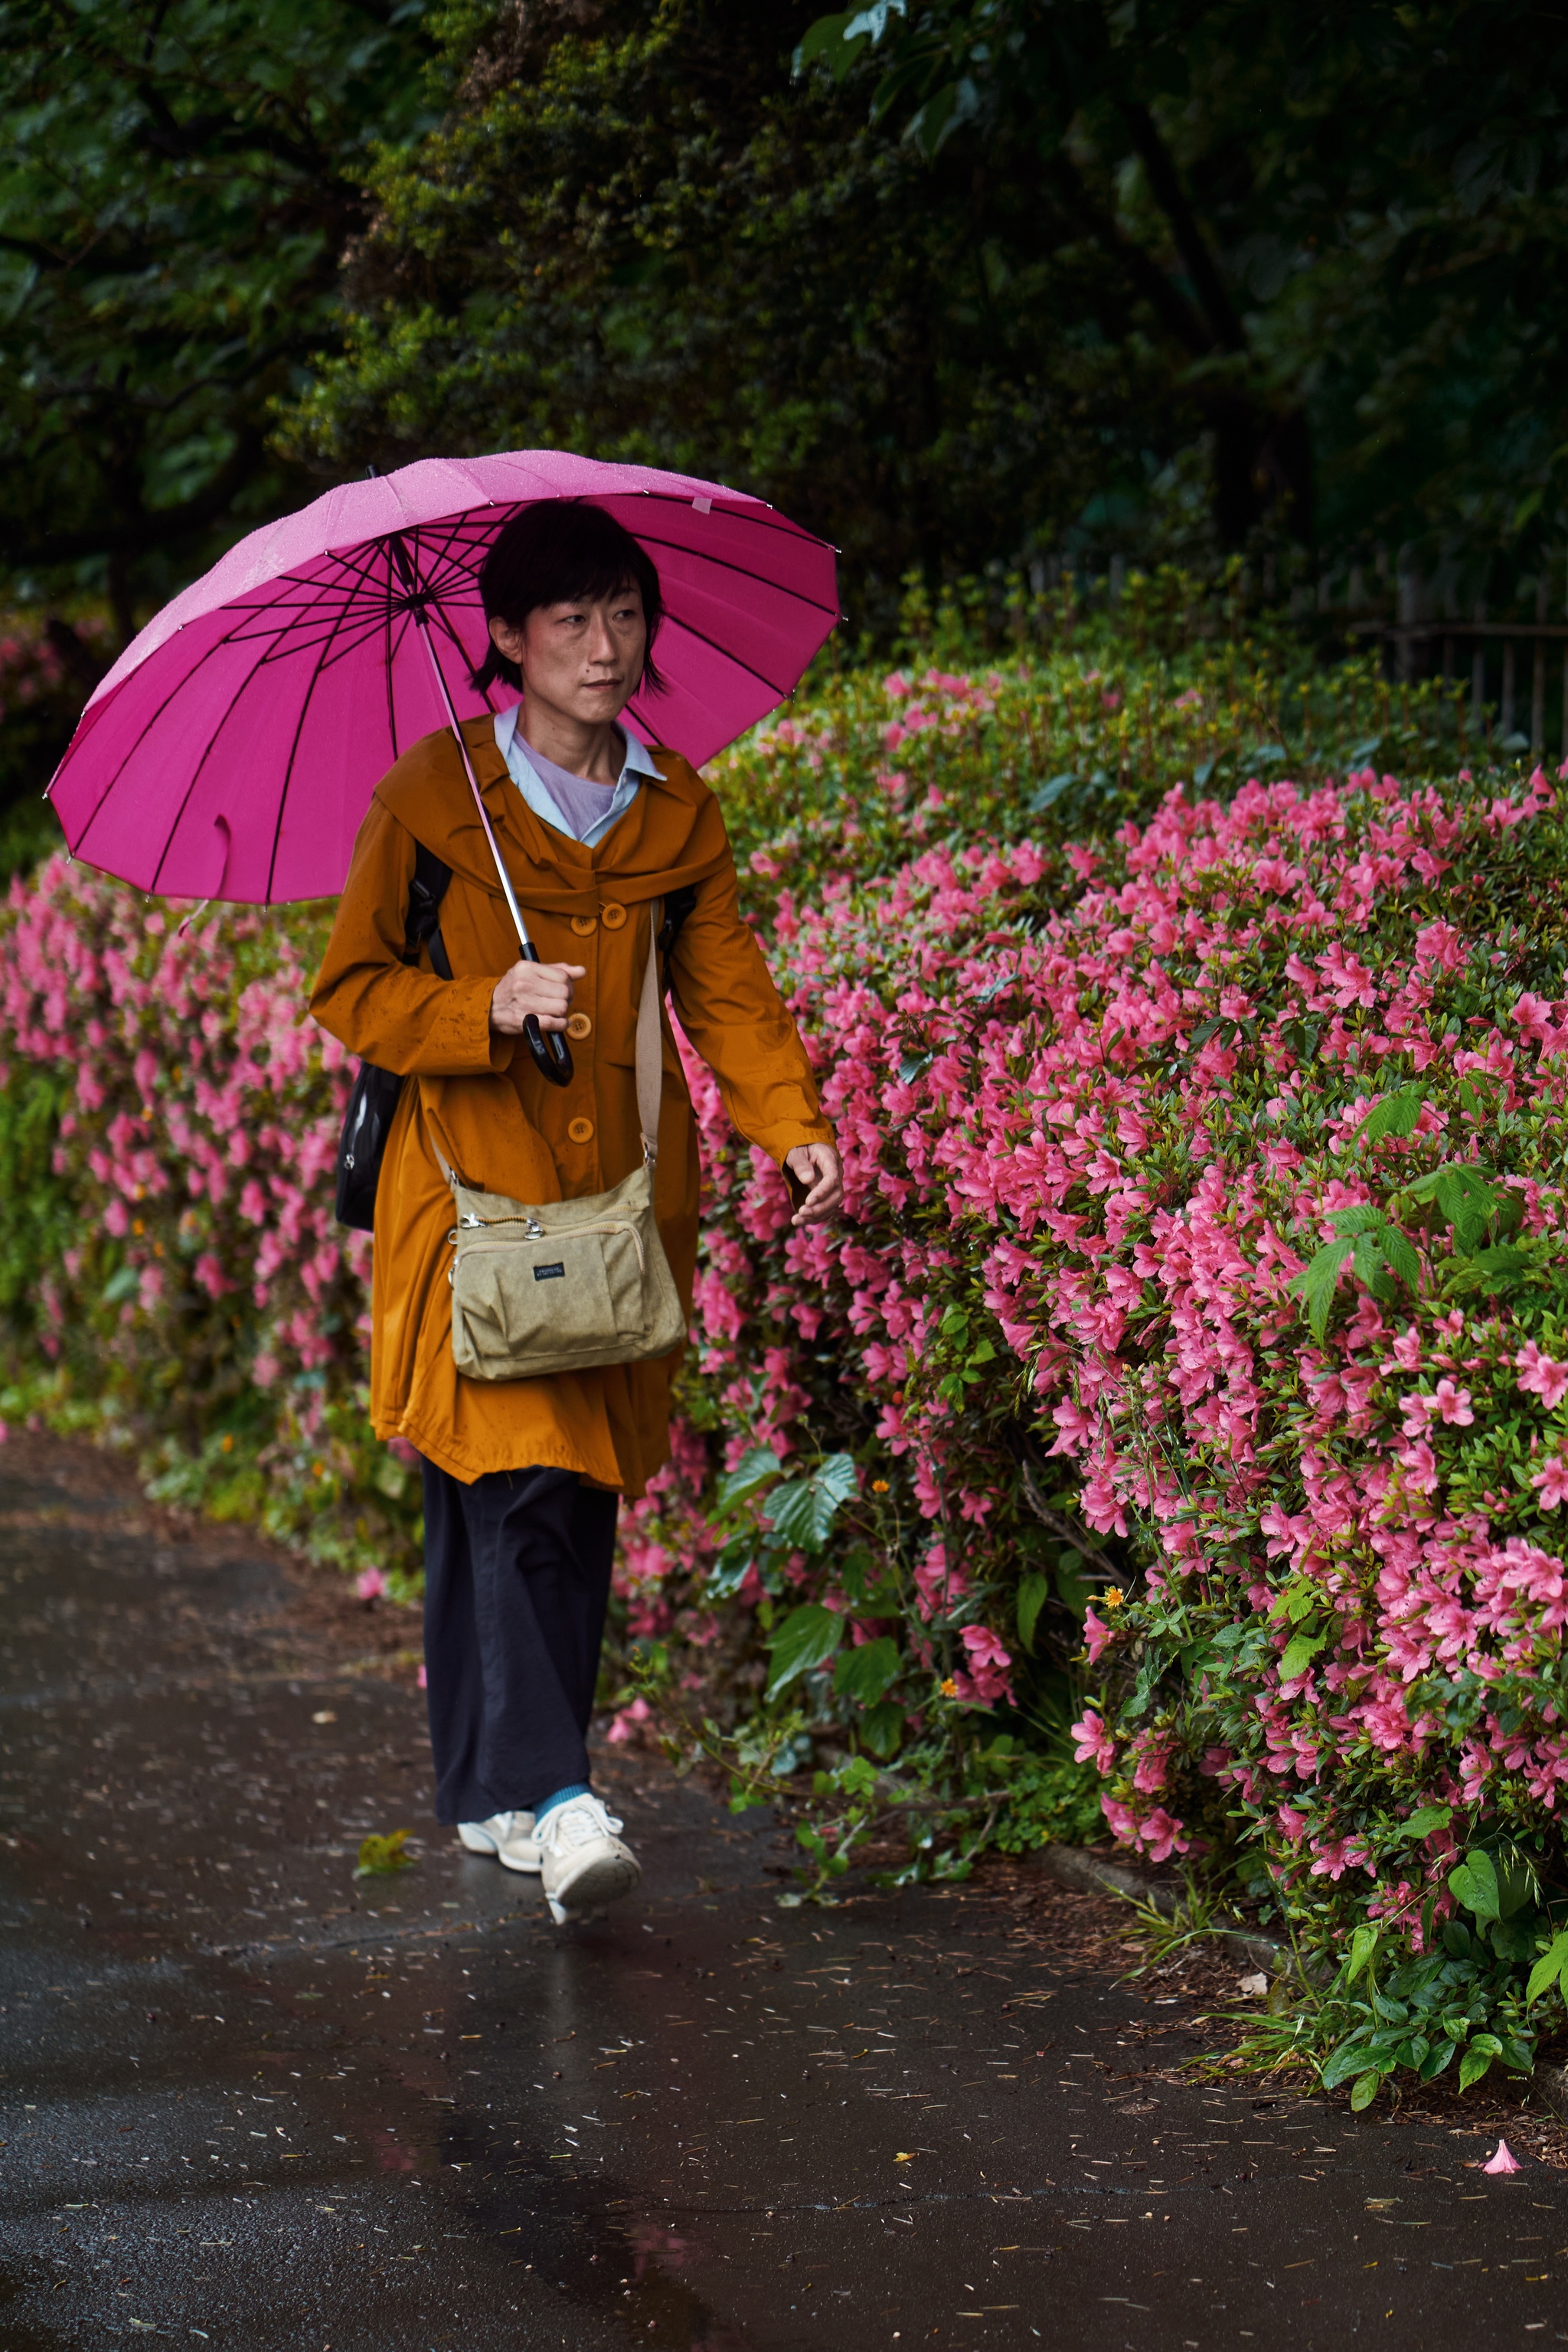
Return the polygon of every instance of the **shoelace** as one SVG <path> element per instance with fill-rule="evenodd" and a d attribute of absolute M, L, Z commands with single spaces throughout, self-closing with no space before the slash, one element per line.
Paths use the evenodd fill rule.
<path fill-rule="evenodd" d="M 557 1843 L 574 1845 L 585 1843 L 604 1834 L 618 1834 L 624 1826 L 623 1822 L 610 1813 L 601 1801 L 591 1797 L 571 1800 L 548 1817 L 541 1831 L 541 1835 Z"/>

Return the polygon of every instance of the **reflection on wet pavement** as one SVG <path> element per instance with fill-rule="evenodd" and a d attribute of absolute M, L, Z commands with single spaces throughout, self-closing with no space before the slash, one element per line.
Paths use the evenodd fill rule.
<path fill-rule="evenodd" d="M 171 1535 L 95 1457 L 33 1440 L 0 1454 L 0 2133 L 6 2226 L 0 2271 L 3 2352 L 163 2340 L 303 2352 L 641 2345 L 678 2352 L 945 2345 L 1184 2347 L 1239 2344 L 1436 2346 L 1484 2327 L 1489 2339 L 1567 2341 L 1565 2200 L 1550 2168 L 1489 2180 L 1473 2169 L 1489 2140 L 1171 2074 L 1194 2043 L 1171 2033 L 1152 1993 L 1083 1961 L 1084 1898 L 1016 1873 L 987 1888 L 914 1891 L 824 1912 L 779 1909 L 776 1838 L 644 1761 L 610 1760 L 603 1778 L 637 1832 L 647 1897 L 592 1929 L 551 1929 L 534 1883 L 461 1853 L 432 1823 L 419 1700 L 300 1617 L 278 1567 L 241 1535 Z M 360 1837 L 406 1826 L 417 1867 L 395 1880 L 353 1880 Z"/>

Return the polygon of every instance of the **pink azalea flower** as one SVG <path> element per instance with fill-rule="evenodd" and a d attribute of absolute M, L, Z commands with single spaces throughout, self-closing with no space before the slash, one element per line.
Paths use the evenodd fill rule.
<path fill-rule="evenodd" d="M 357 1597 L 368 1603 L 384 1595 L 388 1589 L 387 1580 L 381 1570 L 374 1567 L 366 1567 L 356 1579 L 354 1588 Z"/>
<path fill-rule="evenodd" d="M 1542 1508 L 1548 1511 L 1555 1509 L 1568 1496 L 1568 1456 L 1555 1453 L 1531 1475 L 1530 1483 L 1539 1495 Z"/>
<path fill-rule="evenodd" d="M 1555 1360 L 1540 1349 L 1536 1342 L 1529 1340 L 1513 1360 L 1521 1376 L 1517 1384 L 1521 1390 L 1539 1395 L 1547 1410 L 1555 1410 L 1568 1392 L 1568 1363 Z"/>
<path fill-rule="evenodd" d="M 1458 1387 L 1448 1378 L 1438 1381 L 1433 1394 L 1434 1408 L 1446 1424 L 1464 1426 L 1473 1424 L 1470 1391 Z"/>
<path fill-rule="evenodd" d="M 1518 2173 L 1524 2168 L 1509 2148 L 1506 2140 L 1500 2139 L 1497 2149 L 1491 2158 L 1479 2168 L 1486 2175 L 1509 2175 Z"/>

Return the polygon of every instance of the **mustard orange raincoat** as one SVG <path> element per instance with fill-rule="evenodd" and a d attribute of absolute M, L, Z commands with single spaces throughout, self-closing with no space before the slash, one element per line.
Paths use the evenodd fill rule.
<path fill-rule="evenodd" d="M 446 731 L 423 739 L 380 782 L 362 828 L 310 1008 L 320 1024 L 362 1058 L 407 1077 L 389 1137 L 377 1191 L 373 1275 L 372 1416 L 379 1436 L 399 1436 L 465 1484 L 489 1471 L 536 1465 L 566 1468 L 636 1497 L 668 1454 L 669 1383 L 678 1358 L 494 1384 L 461 1378 L 452 1357 L 448 1276 L 453 1203 L 436 1150 L 470 1184 L 532 1203 L 598 1193 L 630 1174 L 642 1157 L 635 1091 L 635 1028 L 652 917 L 667 894 L 689 884 L 697 896 L 672 954 L 673 997 L 688 1037 L 714 1071 L 734 1127 L 780 1162 L 795 1146 L 831 1139 L 805 1053 L 739 908 L 733 859 L 717 800 L 680 755 L 663 750 L 633 805 L 592 850 L 542 823 L 511 782 L 487 719 L 463 730 L 493 827 L 540 959 L 587 967 L 574 996 L 570 1037 L 576 1075 L 564 1088 L 543 1080 L 523 1039 L 492 1034 L 488 1014 L 496 981 L 517 960 L 517 942 L 456 746 Z M 655 1209 L 670 1265 L 689 1313 L 698 1234 L 699 1161 L 695 1118 L 666 1016 Z M 420 842 L 453 869 L 440 919 L 453 980 L 403 961 L 409 889 Z"/>

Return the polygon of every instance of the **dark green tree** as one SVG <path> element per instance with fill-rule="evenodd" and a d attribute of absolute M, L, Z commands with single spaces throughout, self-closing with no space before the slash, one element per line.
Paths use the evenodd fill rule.
<path fill-rule="evenodd" d="M 1099 257 L 1061 207 L 1043 208 L 1004 134 L 985 154 L 924 157 L 866 119 L 865 95 L 790 73 L 811 10 L 788 0 L 540 0 L 447 19 L 458 97 L 442 128 L 376 174 L 377 220 L 348 274 L 348 341 L 289 421 L 292 446 L 326 465 L 392 465 L 429 450 L 549 444 L 688 468 L 763 493 L 844 547 L 848 588 L 886 604 L 908 565 L 971 567 L 1060 533 L 1094 497 L 1135 497 L 1174 436 L 1163 404 L 1169 374 L 1123 288 L 1102 295 Z"/>
<path fill-rule="evenodd" d="M 378 142 L 401 141 L 426 123 L 424 0 L 0 0 L 0 569 L 12 597 L 33 602 L 107 593 L 121 634 L 240 532 L 310 488 L 268 445 L 270 404 L 300 387 L 306 355 L 332 341 L 340 257 L 368 219 L 363 186 Z"/>
<path fill-rule="evenodd" d="M 1266 520 L 1290 536 L 1341 545 L 1375 534 L 1528 552 L 1568 524 L 1560 478 L 1568 442 L 1562 322 L 1568 268 L 1568 9 L 1535 0 L 887 0 L 813 22 L 796 62 L 867 93 L 868 114 L 932 161 L 1005 151 L 1026 170 L 1041 205 L 1067 210 L 1162 338 L 1178 407 L 1202 415 L 1210 439 L 1218 535 L 1237 545 Z"/>

